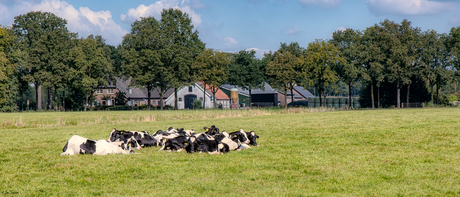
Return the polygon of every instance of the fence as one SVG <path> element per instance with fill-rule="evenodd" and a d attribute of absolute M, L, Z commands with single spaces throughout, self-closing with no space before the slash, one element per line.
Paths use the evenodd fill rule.
<path fill-rule="evenodd" d="M 414 103 L 401 103 L 401 107 L 404 108 L 424 108 L 424 103 L 422 102 L 416 102 Z"/>
<path fill-rule="evenodd" d="M 327 98 L 326 96 L 326 100 L 323 98 L 321 98 L 322 103 L 324 104 L 324 102 L 326 103 L 326 107 L 331 108 L 343 108 L 344 106 L 349 104 L 349 100 L 348 96 L 347 98 L 338 97 L 340 98 Z M 308 107 L 310 108 L 314 108 L 323 107 L 321 106 L 320 105 L 320 98 L 318 97 L 312 97 L 308 98 Z M 360 108 L 361 106 L 358 97 L 352 97 L 351 99 L 351 103 L 353 108 Z"/>

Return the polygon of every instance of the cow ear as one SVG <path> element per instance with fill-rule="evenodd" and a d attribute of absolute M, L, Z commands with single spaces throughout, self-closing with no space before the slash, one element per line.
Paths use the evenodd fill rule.
<path fill-rule="evenodd" d="M 238 135 L 234 135 L 235 139 L 237 136 Z"/>

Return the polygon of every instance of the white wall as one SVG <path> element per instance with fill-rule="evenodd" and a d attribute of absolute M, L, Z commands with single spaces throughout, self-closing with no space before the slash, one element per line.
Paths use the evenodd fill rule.
<path fill-rule="evenodd" d="M 185 105 L 184 100 L 184 96 L 187 95 L 196 95 L 197 97 L 197 99 L 199 99 L 203 97 L 203 92 L 202 88 L 197 86 L 198 85 L 192 85 L 192 92 L 189 92 L 189 86 L 187 86 L 177 91 L 178 98 L 182 98 L 182 101 L 178 101 L 178 109 L 184 109 Z M 166 105 L 169 105 L 174 107 L 174 102 L 175 98 L 174 93 L 165 101 Z M 206 95 L 206 108 L 212 108 L 213 106 L 211 101 L 210 98 L 211 95 L 207 94 Z"/>

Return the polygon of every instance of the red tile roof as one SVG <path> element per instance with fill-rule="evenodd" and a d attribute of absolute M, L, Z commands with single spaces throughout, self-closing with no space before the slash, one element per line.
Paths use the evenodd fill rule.
<path fill-rule="evenodd" d="M 220 89 L 219 88 L 215 95 L 216 99 L 219 100 L 229 100 L 230 98 Z M 211 87 L 210 85 L 206 85 L 206 89 L 212 94 Z M 203 85 L 203 82 L 198 82 L 202 85 Z"/>

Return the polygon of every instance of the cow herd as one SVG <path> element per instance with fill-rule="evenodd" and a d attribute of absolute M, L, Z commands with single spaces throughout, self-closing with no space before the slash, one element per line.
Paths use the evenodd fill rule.
<path fill-rule="evenodd" d="M 176 129 L 169 127 L 166 131 L 159 130 L 152 135 L 145 131 L 129 131 L 112 129 L 108 140 L 101 139 L 96 141 L 76 135 L 71 137 L 64 146 L 62 155 L 89 154 L 101 155 L 112 154 L 131 154 L 143 147 L 162 147 L 158 150 L 173 151 L 181 151 L 185 149 L 187 153 L 202 152 L 213 154 L 223 154 L 233 150 L 240 150 L 252 148 L 248 145 L 257 146 L 256 139 L 260 137 L 253 131 L 245 133 L 243 129 L 229 133 L 225 131 L 220 132 L 219 128 L 213 125 L 210 127 L 204 127 L 204 132 L 200 133 L 196 133 L 192 130 Z"/>

